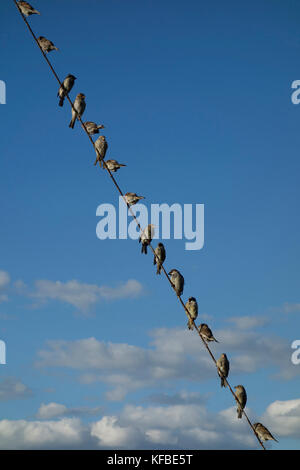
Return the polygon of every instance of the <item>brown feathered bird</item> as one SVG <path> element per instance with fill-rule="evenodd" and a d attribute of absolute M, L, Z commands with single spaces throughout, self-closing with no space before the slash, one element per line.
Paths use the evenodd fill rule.
<path fill-rule="evenodd" d="M 213 341 L 218 342 L 214 337 L 212 332 L 208 325 L 203 323 L 204 324 L 200 324 L 198 328 L 199 328 L 199 331 L 203 339 L 204 339 L 208 342 L 212 342 Z"/>
<path fill-rule="evenodd" d="M 103 163 L 103 169 L 107 169 L 107 168 L 112 172 L 116 172 L 122 167 L 126 167 L 126 165 L 124 164 L 122 164 L 113 159 L 111 159 L 106 161 L 105 160 L 106 167 Z"/>
<path fill-rule="evenodd" d="M 130 206 L 137 204 L 141 199 L 145 199 L 145 197 L 141 196 L 139 196 L 135 193 L 131 192 L 127 192 L 124 196 L 126 203 Z"/>
<path fill-rule="evenodd" d="M 76 78 L 74 75 L 70 74 L 68 74 L 66 78 L 64 80 L 61 87 L 59 88 L 57 96 L 60 98 L 59 102 L 59 106 L 63 107 L 65 97 L 72 89 L 75 82 Z"/>
<path fill-rule="evenodd" d="M 85 126 L 87 131 L 90 135 L 99 134 L 99 130 L 106 128 L 102 124 L 98 125 L 94 122 L 90 121 L 88 121 L 84 123 Z"/>
<path fill-rule="evenodd" d="M 142 246 L 141 253 L 147 254 L 147 248 L 148 246 L 151 242 L 153 238 L 154 234 L 154 226 L 153 224 L 149 224 L 143 231 L 140 236 L 139 239 L 139 243 L 142 243 Z"/>
<path fill-rule="evenodd" d="M 184 278 L 181 273 L 177 270 L 175 269 L 173 269 L 168 273 L 171 281 L 177 296 L 181 296 L 183 294 L 184 286 Z"/>
<path fill-rule="evenodd" d="M 58 48 L 55 46 L 54 46 L 53 42 L 49 40 L 42 36 L 41 35 L 38 39 L 38 42 L 42 50 L 46 53 L 48 53 L 54 50 L 58 51 Z"/>
<path fill-rule="evenodd" d="M 83 93 L 79 93 L 76 97 L 73 105 L 74 109 L 72 107 L 72 116 L 71 120 L 69 124 L 69 127 L 73 129 L 77 118 L 79 116 L 81 117 L 85 110 L 86 106 L 85 100 L 85 96 Z"/>
<path fill-rule="evenodd" d="M 164 245 L 160 242 L 157 246 L 155 250 L 155 254 L 153 263 L 154 265 L 156 264 L 157 265 L 157 269 L 156 274 L 161 274 L 162 265 L 164 262 L 166 258 L 166 253 Z"/>
<path fill-rule="evenodd" d="M 264 441 L 271 440 L 278 442 L 266 427 L 260 423 L 255 423 L 253 426 L 259 438 Z"/>
<path fill-rule="evenodd" d="M 185 306 L 189 313 L 190 317 L 189 319 L 188 317 L 188 324 L 187 322 L 188 329 L 193 330 L 194 328 L 194 322 L 196 319 L 198 315 L 198 305 L 196 300 L 194 297 L 190 297 L 186 303 Z"/>
<path fill-rule="evenodd" d="M 108 145 L 105 136 L 100 135 L 94 144 L 95 146 L 96 155 L 97 155 L 94 165 L 98 165 L 97 164 L 98 161 L 101 168 L 102 164 L 102 161 L 105 157 L 108 147 Z"/>
<path fill-rule="evenodd" d="M 235 394 L 238 399 L 238 401 L 236 398 L 237 406 L 237 414 L 239 419 L 243 418 L 242 417 L 242 412 L 246 405 L 247 401 L 247 396 L 245 388 L 241 385 L 239 385 L 234 387 L 236 391 L 235 390 Z"/>
<path fill-rule="evenodd" d="M 40 15 L 40 12 L 33 8 L 28 2 L 24 1 L 19 1 L 17 2 L 20 9 L 24 16 L 25 15 L 27 17 L 31 15 L 36 14 Z"/>
<path fill-rule="evenodd" d="M 221 379 L 221 387 L 225 387 L 227 386 L 225 381 L 224 379 L 228 377 L 230 365 L 227 357 L 225 353 L 223 353 L 217 361 L 218 373 Z"/>

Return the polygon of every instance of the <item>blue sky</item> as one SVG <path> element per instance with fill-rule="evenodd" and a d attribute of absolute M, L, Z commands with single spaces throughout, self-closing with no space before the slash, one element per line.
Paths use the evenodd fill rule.
<path fill-rule="evenodd" d="M 299 449 L 300 425 L 299 366 L 291 364 L 291 342 L 299 338 L 299 156 L 300 136 L 298 130 L 300 107 L 291 103 L 291 83 L 299 78 L 299 4 L 294 0 L 226 1 L 151 1 L 89 0 L 83 3 L 77 0 L 43 2 L 38 0 L 32 3 L 42 14 L 28 18 L 35 33 L 50 38 L 60 50 L 48 55 L 62 80 L 69 72 L 78 77 L 70 96 L 85 92 L 87 105 L 83 119 L 103 123 L 109 147 L 108 156 L 128 165 L 116 174 L 121 189 L 146 196 L 145 203 L 205 204 L 205 246 L 200 251 L 185 251 L 185 240 L 166 240 L 166 268 L 178 268 L 185 277 L 184 300 L 193 294 L 199 302 L 199 320 L 208 322 L 221 342 L 213 348 L 217 356 L 225 351 L 231 361 L 230 380 L 233 386 L 243 382 L 248 392 L 248 412 L 254 420 L 263 420 L 280 442 L 271 448 Z M 2 120 L 0 190 L 2 221 L 0 231 L 0 338 L 7 344 L 7 365 L 0 365 L 0 434 L 3 448 L 94 448 L 258 448 L 246 424 L 237 420 L 230 393 L 220 389 L 219 381 L 196 335 L 186 330 L 186 318 L 166 280 L 155 275 L 152 256 L 141 256 L 139 243 L 131 240 L 99 240 L 96 236 L 96 209 L 100 203 L 118 204 L 118 195 L 106 173 L 93 166 L 94 152 L 77 122 L 73 131 L 68 128 L 71 113 L 68 104 L 58 108 L 57 84 L 12 1 L 0 4 L 1 76 L 7 86 L 7 103 L 0 106 Z M 46 426 L 51 438 L 28 438 L 30 424 L 36 426 L 42 436 Z M 15 434 L 10 440 L 7 426 L 13 426 Z"/>

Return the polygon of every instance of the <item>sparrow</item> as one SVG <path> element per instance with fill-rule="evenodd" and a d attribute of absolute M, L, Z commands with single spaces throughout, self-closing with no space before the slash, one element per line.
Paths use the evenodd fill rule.
<path fill-rule="evenodd" d="M 77 117 L 82 115 L 83 114 L 86 107 L 85 99 L 85 95 L 83 93 L 79 93 L 76 97 L 74 102 L 73 104 L 74 110 L 72 107 L 72 118 L 69 125 L 70 128 L 74 128 L 75 122 Z"/>
<path fill-rule="evenodd" d="M 260 423 L 255 423 L 253 426 L 259 438 L 264 441 L 271 440 L 278 442 L 266 427 Z"/>
<path fill-rule="evenodd" d="M 189 319 L 188 317 L 188 324 L 187 322 L 188 329 L 193 330 L 194 328 L 194 322 L 196 319 L 198 315 L 198 305 L 196 300 L 194 297 L 190 297 L 186 303 L 185 306 L 189 313 L 190 317 Z"/>
<path fill-rule="evenodd" d="M 155 252 L 156 256 L 154 256 L 154 259 L 153 263 L 154 265 L 157 264 L 157 270 L 156 274 L 161 274 L 162 265 L 164 262 L 166 258 L 166 252 L 163 243 L 158 243 L 157 248 L 156 246 Z"/>
<path fill-rule="evenodd" d="M 211 330 L 208 326 L 208 325 L 203 323 L 198 326 L 200 334 L 204 340 L 205 339 L 207 342 L 211 342 L 213 341 L 218 342 L 214 337 Z"/>
<path fill-rule="evenodd" d="M 61 106 L 62 107 L 64 103 L 64 99 L 68 92 L 69 93 L 73 87 L 76 77 L 71 74 L 68 74 L 66 78 L 64 80 L 61 87 L 59 89 L 57 96 L 59 96 L 60 100 L 59 101 L 59 106 Z"/>
<path fill-rule="evenodd" d="M 229 373 L 229 369 L 230 367 L 228 359 L 225 353 L 223 353 L 217 361 L 218 373 L 221 379 L 221 387 L 225 387 L 227 386 L 225 382 L 224 378 L 227 378 Z"/>
<path fill-rule="evenodd" d="M 103 165 L 103 169 L 107 169 L 107 168 L 112 172 L 116 172 L 118 170 L 122 167 L 126 167 L 126 165 L 120 163 L 115 160 L 112 159 L 110 160 L 105 161 L 106 166 Z"/>
<path fill-rule="evenodd" d="M 31 6 L 28 2 L 24 1 L 17 1 L 18 5 L 23 15 L 24 15 L 27 17 L 33 14 L 37 14 L 40 15 L 40 12 L 39 12 Z"/>
<path fill-rule="evenodd" d="M 184 279 L 180 272 L 178 270 L 174 269 L 172 269 L 168 274 L 170 275 L 171 279 L 171 281 L 176 292 L 177 296 L 181 296 L 183 292 L 184 286 Z"/>
<path fill-rule="evenodd" d="M 101 125 L 97 125 L 95 122 L 89 121 L 85 122 L 84 124 L 87 131 L 90 135 L 99 134 L 99 129 L 104 129 L 104 125 L 100 124 Z"/>
<path fill-rule="evenodd" d="M 127 192 L 124 196 L 126 203 L 130 206 L 135 205 L 139 200 L 144 199 L 146 199 L 142 196 L 139 196 L 134 193 L 130 192 Z"/>
<path fill-rule="evenodd" d="M 102 161 L 105 157 L 108 146 L 105 136 L 100 135 L 94 144 L 97 157 L 94 163 L 94 165 L 97 165 L 98 160 L 99 161 L 99 165 L 101 169 L 102 163 Z"/>
<path fill-rule="evenodd" d="M 154 226 L 153 224 L 149 224 L 144 230 L 141 234 L 139 238 L 139 244 L 141 241 L 142 245 L 141 253 L 143 253 L 147 254 L 147 247 L 151 242 L 153 238 L 154 234 Z"/>
<path fill-rule="evenodd" d="M 242 419 L 242 410 L 245 408 L 247 400 L 247 396 L 245 388 L 241 385 L 239 385 L 234 387 L 236 391 L 235 394 L 238 399 L 238 401 L 236 398 L 237 404 L 237 412 L 239 420 L 241 417 Z"/>
<path fill-rule="evenodd" d="M 42 36 L 41 35 L 38 39 L 38 42 L 42 50 L 46 53 L 48 53 L 53 50 L 57 50 L 58 52 L 58 48 L 55 46 L 54 46 L 53 42 L 49 40 Z"/>

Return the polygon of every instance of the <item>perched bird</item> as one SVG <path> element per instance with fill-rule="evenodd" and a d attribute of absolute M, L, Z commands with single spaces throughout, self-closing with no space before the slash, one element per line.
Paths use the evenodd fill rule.
<path fill-rule="evenodd" d="M 193 330 L 194 328 L 193 320 L 194 321 L 195 321 L 198 315 L 198 305 L 196 300 L 194 297 L 190 297 L 186 303 L 185 306 L 189 313 L 190 317 L 189 319 L 188 317 L 188 324 L 187 322 L 188 329 Z"/>
<path fill-rule="evenodd" d="M 76 97 L 73 105 L 74 109 L 72 107 L 72 117 L 69 126 L 70 128 L 74 128 L 75 122 L 77 117 L 82 115 L 83 114 L 86 107 L 85 99 L 85 95 L 83 93 L 79 93 Z"/>
<path fill-rule="evenodd" d="M 87 131 L 90 135 L 99 134 L 99 129 L 104 129 L 104 125 L 100 124 L 101 125 L 97 125 L 95 122 L 89 121 L 88 121 L 84 123 L 85 126 Z"/>
<path fill-rule="evenodd" d="M 142 196 L 139 196 L 134 193 L 130 192 L 127 192 L 124 196 L 126 203 L 130 206 L 135 205 L 139 200 L 144 199 L 146 199 Z"/>
<path fill-rule="evenodd" d="M 157 248 L 156 246 L 155 252 L 156 256 L 154 256 L 154 260 L 153 262 L 154 266 L 156 263 L 157 267 L 157 271 L 156 274 L 161 274 L 162 265 L 164 262 L 166 258 L 166 252 L 163 243 L 158 243 Z"/>
<path fill-rule="evenodd" d="M 95 146 L 96 155 L 97 155 L 94 165 L 98 165 L 97 164 L 98 161 L 99 163 L 100 168 L 102 165 L 102 161 L 105 157 L 107 151 L 108 145 L 105 136 L 100 135 L 94 144 Z"/>
<path fill-rule="evenodd" d="M 225 353 L 223 353 L 217 361 L 218 373 L 221 379 L 221 387 L 226 387 L 226 384 L 224 378 L 227 378 L 229 373 L 229 369 L 230 367 L 228 359 Z"/>
<path fill-rule="evenodd" d="M 115 160 L 112 159 L 110 160 L 105 161 L 106 166 L 103 165 L 103 169 L 107 169 L 107 168 L 112 172 L 116 172 L 118 170 L 122 167 L 126 167 L 126 165 L 120 163 Z"/>
<path fill-rule="evenodd" d="M 271 440 L 278 442 L 266 427 L 260 423 L 255 423 L 253 426 L 259 438 L 264 441 Z"/>
<path fill-rule="evenodd" d="M 178 270 L 174 269 L 172 269 L 168 274 L 170 275 L 171 279 L 171 281 L 176 292 L 177 296 L 181 296 L 183 292 L 184 286 L 184 279 L 180 272 Z"/>
<path fill-rule="evenodd" d="M 213 341 L 218 342 L 214 337 L 211 330 L 208 326 L 209 325 L 202 323 L 204 324 L 200 324 L 199 327 L 198 326 L 201 335 L 207 342 L 211 342 Z"/>
<path fill-rule="evenodd" d="M 245 408 L 247 400 L 247 396 L 245 388 L 241 385 L 239 385 L 234 387 L 236 391 L 235 394 L 238 399 L 238 401 L 236 398 L 237 404 L 237 412 L 239 420 L 241 417 L 242 419 L 242 410 Z"/>
<path fill-rule="evenodd" d="M 154 226 L 153 224 L 149 224 L 144 230 L 141 234 L 139 238 L 139 244 L 141 241 L 142 245 L 141 253 L 143 253 L 147 254 L 147 247 L 151 242 L 153 238 L 154 234 Z"/>
<path fill-rule="evenodd" d="M 27 17 L 33 14 L 37 14 L 40 15 L 40 12 L 33 8 L 28 2 L 24 1 L 19 1 L 17 2 L 20 9 L 24 16 L 25 15 Z"/>
<path fill-rule="evenodd" d="M 66 78 L 64 80 L 61 87 L 59 89 L 57 96 L 59 96 L 60 100 L 59 101 L 59 106 L 61 106 L 62 107 L 64 103 L 64 99 L 68 92 L 69 93 L 73 87 L 76 77 L 71 74 L 68 74 Z"/>
<path fill-rule="evenodd" d="M 53 42 L 49 40 L 42 36 L 41 35 L 38 39 L 38 42 L 41 48 L 45 53 L 49 53 L 50 51 L 54 50 L 58 51 L 58 48 L 55 46 L 54 46 Z"/>

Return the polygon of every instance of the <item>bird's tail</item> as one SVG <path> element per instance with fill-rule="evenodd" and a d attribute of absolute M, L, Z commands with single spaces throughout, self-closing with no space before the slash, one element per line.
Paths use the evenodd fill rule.
<path fill-rule="evenodd" d="M 194 329 L 193 322 L 191 319 L 189 319 L 187 325 L 189 330 L 193 330 Z"/>
<path fill-rule="evenodd" d="M 75 124 L 76 118 L 76 114 L 74 114 L 76 113 L 72 114 L 72 118 L 70 122 L 69 127 L 73 129 Z"/>
<path fill-rule="evenodd" d="M 94 163 L 94 166 L 96 166 L 98 161 L 99 161 L 99 165 L 101 169 L 101 166 L 103 166 L 103 169 L 104 167 L 104 165 L 102 165 L 102 162 L 101 160 L 102 160 L 99 153 L 97 149 L 95 149 L 96 151 L 96 155 L 97 155 L 96 159 Z"/>
<path fill-rule="evenodd" d="M 239 407 L 238 406 L 237 412 L 238 418 L 241 419 L 242 417 L 242 409 Z"/>
<path fill-rule="evenodd" d="M 60 107 L 62 107 L 64 103 L 64 97 L 60 97 L 59 104 Z"/>
<path fill-rule="evenodd" d="M 160 275 L 161 273 L 161 266 L 158 262 L 157 266 L 157 270 L 156 274 Z"/>
<path fill-rule="evenodd" d="M 226 386 L 225 381 L 223 377 L 221 377 L 221 387 L 225 387 Z"/>
<path fill-rule="evenodd" d="M 32 14 L 36 14 L 40 15 L 40 12 L 34 9 L 33 11 L 32 9 Z"/>
<path fill-rule="evenodd" d="M 141 253 L 143 253 L 147 254 L 147 245 L 143 243 L 142 242 L 142 246 Z"/>

